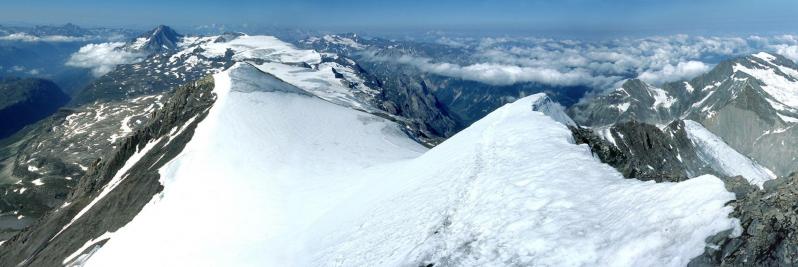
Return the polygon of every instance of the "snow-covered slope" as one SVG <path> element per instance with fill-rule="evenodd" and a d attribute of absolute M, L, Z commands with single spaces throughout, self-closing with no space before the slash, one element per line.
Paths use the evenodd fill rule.
<path fill-rule="evenodd" d="M 231 69 L 215 76 L 217 99 L 207 118 L 198 125 L 194 137 L 179 156 L 160 170 L 165 188 L 133 221 L 117 232 L 87 263 L 91 266 L 191 265 L 196 266 L 284 265 L 315 266 L 478 265 L 682 265 L 703 252 L 706 237 L 738 225 L 724 205 L 734 197 L 716 177 L 704 176 L 679 183 L 649 183 L 625 179 L 617 171 L 593 158 L 586 147 L 574 145 L 570 131 L 562 124 L 532 109 L 542 95 L 526 97 L 499 109 L 428 152 L 405 136 L 397 125 L 382 118 L 331 103 L 285 83 L 246 64 L 238 64 Z"/>
<path fill-rule="evenodd" d="M 561 123 L 566 126 L 577 126 L 575 122 L 567 115 L 563 106 L 556 102 L 552 100 L 544 93 L 541 93 L 531 96 L 531 98 L 536 100 L 531 104 L 532 110 L 541 112 L 545 114 L 554 120 Z"/>
<path fill-rule="evenodd" d="M 771 171 L 748 158 L 727 145 L 723 140 L 707 130 L 699 123 L 689 120 L 685 120 L 684 123 L 687 135 L 693 145 L 698 156 L 715 170 L 729 176 L 742 175 L 750 182 L 761 187 L 765 181 L 776 178 L 776 175 Z"/>
<path fill-rule="evenodd" d="M 416 157 L 426 149 L 405 136 L 398 126 L 382 118 L 335 105 L 305 93 L 299 88 L 286 84 L 248 64 L 240 64 L 227 71 L 215 76 L 217 100 L 209 115 L 199 126 L 194 137 L 180 156 L 161 170 L 165 188 L 160 199 L 155 199 L 137 218 L 124 228 L 89 262 L 95 266 L 138 264 L 236 266 L 257 263 L 269 266 L 297 261 L 293 239 L 341 198 L 353 193 L 358 189 L 359 179 L 345 174 L 381 163 Z M 136 256 L 128 252 L 134 247 L 143 254 Z M 205 259 L 195 255 L 209 255 Z"/>

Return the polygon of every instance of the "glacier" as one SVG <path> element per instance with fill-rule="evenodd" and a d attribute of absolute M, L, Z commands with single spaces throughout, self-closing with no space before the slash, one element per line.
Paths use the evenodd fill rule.
<path fill-rule="evenodd" d="M 182 153 L 161 169 L 161 181 L 165 187 L 130 223 L 116 232 L 85 264 L 89 266 L 265 266 L 284 265 L 299 266 L 514 265 L 590 266 L 595 265 L 632 266 L 650 265 L 681 266 L 704 251 L 706 238 L 729 228 L 739 235 L 739 221 L 728 216 L 732 209 L 724 204 L 735 198 L 717 177 L 706 175 L 678 183 L 653 183 L 623 178 L 615 169 L 594 159 L 586 145 L 575 145 L 567 126 L 532 108 L 546 95 L 532 95 L 500 108 L 429 151 L 405 135 L 398 124 L 384 118 L 335 104 L 285 82 L 246 63 L 239 63 L 215 76 L 217 100 Z"/>
<path fill-rule="evenodd" d="M 690 141 L 696 149 L 697 155 L 705 162 L 718 172 L 728 176 L 733 176 L 740 175 L 747 179 L 751 184 L 759 186 L 761 188 L 766 180 L 776 179 L 777 177 L 772 171 L 741 154 L 728 145 L 719 137 L 715 135 L 705 128 L 700 123 L 690 120 L 684 120 L 685 130 Z"/>

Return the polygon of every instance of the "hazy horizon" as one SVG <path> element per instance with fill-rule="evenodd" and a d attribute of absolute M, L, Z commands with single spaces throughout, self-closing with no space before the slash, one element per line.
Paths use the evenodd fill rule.
<path fill-rule="evenodd" d="M 696 35 L 730 35 L 795 33 L 791 26 L 798 24 L 798 16 L 792 15 L 798 8 L 798 2 L 778 0 L 752 1 L 737 0 L 731 1 L 710 0 L 697 3 L 681 0 L 662 3 L 655 1 L 595 1 L 577 0 L 555 1 L 523 1 L 515 0 L 481 1 L 474 0 L 462 1 L 349 1 L 343 2 L 321 1 L 293 1 L 289 2 L 244 0 L 221 3 L 212 1 L 171 1 L 167 3 L 156 1 L 117 1 L 110 3 L 93 0 L 81 0 L 64 3 L 37 4 L 40 0 L 21 3 L 6 3 L 0 13 L 0 24 L 25 24 L 29 25 L 73 23 L 85 27 L 116 27 L 143 29 L 159 24 L 168 25 L 183 31 L 190 31 L 214 25 L 221 25 L 232 30 L 241 31 L 248 29 L 255 31 L 275 28 L 335 32 L 357 32 L 381 34 L 415 34 L 433 31 L 493 35 L 535 35 L 551 37 L 588 38 L 685 34 Z"/>

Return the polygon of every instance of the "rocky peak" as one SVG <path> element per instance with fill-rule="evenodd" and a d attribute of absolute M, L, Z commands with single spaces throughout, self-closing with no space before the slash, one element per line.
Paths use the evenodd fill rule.
<path fill-rule="evenodd" d="M 145 33 L 134 39 L 130 47 L 132 50 L 148 52 L 159 52 L 167 50 L 173 50 L 177 49 L 179 41 L 183 36 L 167 26 L 163 25 L 160 25 L 155 28 Z"/>

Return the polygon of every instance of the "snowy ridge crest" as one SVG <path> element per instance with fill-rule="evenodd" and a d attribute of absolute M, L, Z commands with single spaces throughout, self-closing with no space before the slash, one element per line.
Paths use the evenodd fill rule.
<path fill-rule="evenodd" d="M 401 265 L 639 265 L 682 265 L 703 252 L 706 237 L 739 225 L 727 216 L 732 209 L 723 205 L 734 197 L 715 176 L 703 176 L 680 183 L 653 184 L 623 178 L 616 170 L 595 160 L 585 146 L 574 145 L 569 129 L 550 117 L 557 108 L 545 108 L 549 116 L 530 107 L 553 107 L 542 95 L 530 96 L 500 108 L 428 152 L 409 138 L 391 121 L 318 99 L 261 88 L 235 88 L 268 85 L 255 80 L 265 76 L 241 64 L 216 76 L 218 100 L 182 154 L 161 170 L 165 188 L 161 200 L 148 206 L 89 261 L 89 265 L 143 264 L 147 262 L 248 265 L 258 263 L 310 266 Z M 211 208 L 220 212 L 213 219 L 198 211 Z M 210 192 L 225 192 L 227 199 L 208 199 Z M 235 249 L 236 255 L 219 253 L 218 246 Z M 133 257 L 128 252 L 135 247 L 147 250 Z M 218 229 L 214 233 L 192 229 Z M 196 242 L 213 238 L 215 242 Z"/>
<path fill-rule="evenodd" d="M 550 117 L 556 121 L 561 123 L 566 126 L 577 126 L 575 122 L 567 115 L 563 106 L 556 102 L 552 100 L 544 93 L 539 93 L 529 97 L 532 103 L 531 106 L 533 111 L 538 111 L 543 113 Z"/>

